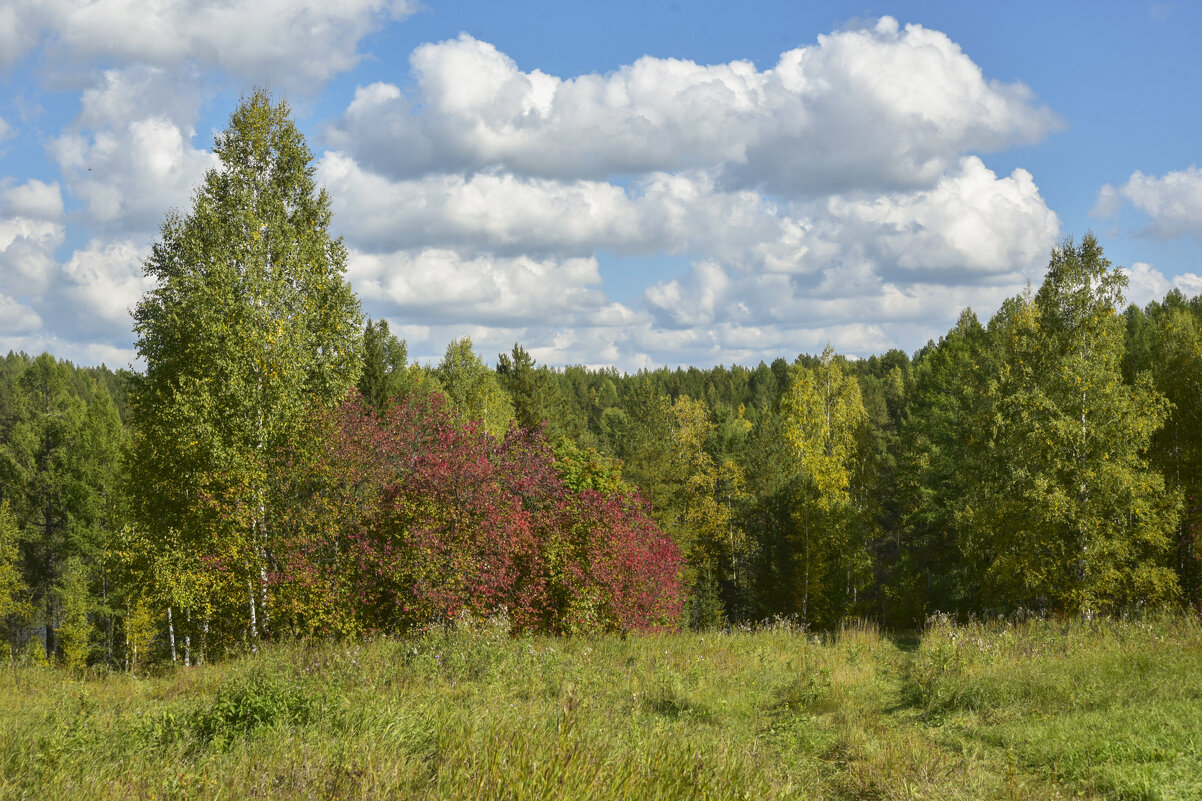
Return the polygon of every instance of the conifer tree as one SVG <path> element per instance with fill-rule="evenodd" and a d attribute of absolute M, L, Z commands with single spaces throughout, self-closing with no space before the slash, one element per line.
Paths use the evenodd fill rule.
<path fill-rule="evenodd" d="M 24 566 L 34 605 L 41 620 L 47 657 L 53 657 L 58 648 L 56 632 L 60 614 L 57 591 L 66 560 L 89 550 L 86 521 L 91 498 L 85 468 L 90 446 L 81 436 L 87 407 L 80 397 L 69 390 L 70 368 L 47 353 L 33 360 L 20 378 L 20 412 L 6 447 L 16 475 L 14 499 L 16 516 L 23 530 L 22 545 Z"/>
<path fill-rule="evenodd" d="M 1176 534 L 1176 547 L 1171 559 L 1185 601 L 1193 605 L 1202 602 L 1202 555 L 1199 551 L 1198 533 L 1202 526 L 1202 299 L 1187 300 L 1175 289 L 1159 304 L 1151 304 L 1148 368 L 1158 390 L 1163 393 L 1173 406 L 1164 427 L 1155 435 L 1151 453 L 1153 461 L 1162 473 L 1169 489 L 1183 495 L 1183 508 Z"/>
<path fill-rule="evenodd" d="M 969 611 L 976 601 L 976 590 L 961 554 L 961 537 L 956 514 L 976 476 L 964 468 L 980 441 L 985 418 L 980 414 L 984 384 L 981 361 L 986 332 L 974 313 L 966 308 L 955 325 L 938 343 L 927 347 L 914 361 L 912 389 L 901 422 L 899 456 L 900 466 L 897 491 L 900 507 L 897 558 L 890 594 L 894 608 L 891 613 L 907 624 L 920 622 L 933 611 Z"/>
<path fill-rule="evenodd" d="M 369 319 L 363 332 L 363 367 L 356 386 L 364 400 L 381 413 L 386 412 L 393 399 L 405 390 L 407 383 L 407 347 L 405 342 L 399 340 L 391 333 L 387 320 L 373 321 Z"/>

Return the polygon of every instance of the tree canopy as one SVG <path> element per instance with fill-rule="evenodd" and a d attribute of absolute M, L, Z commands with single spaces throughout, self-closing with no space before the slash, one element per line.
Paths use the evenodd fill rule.
<path fill-rule="evenodd" d="M 164 555 L 175 567 L 160 587 L 203 586 L 203 597 L 174 594 L 173 602 L 202 612 L 203 626 L 234 620 L 252 641 L 270 628 L 269 574 L 272 570 L 272 511 L 267 504 L 270 463 L 280 448 L 293 441 L 310 412 L 339 403 L 360 372 L 359 305 L 344 277 L 346 252 L 340 240 L 330 236 L 330 197 L 314 185 L 312 157 L 284 102 L 276 102 L 263 90 L 244 98 L 214 146 L 221 165 L 207 173 L 189 213 L 169 215 L 144 269 L 157 283 L 134 310 L 138 354 L 146 361 L 146 372 L 134 385 L 134 468 L 131 485 L 139 521 L 158 543 L 180 548 L 178 555 Z M 216 571 L 221 575 L 203 581 L 197 574 Z"/>

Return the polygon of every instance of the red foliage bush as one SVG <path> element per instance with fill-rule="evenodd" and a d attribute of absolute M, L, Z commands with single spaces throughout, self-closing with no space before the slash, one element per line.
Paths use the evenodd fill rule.
<path fill-rule="evenodd" d="M 516 630 L 559 632 L 648 630 L 673 626 L 680 614 L 680 554 L 673 542 L 654 526 L 637 497 L 591 491 L 571 492 L 555 468 L 555 457 L 540 433 L 514 428 L 500 442 L 488 435 L 477 421 L 465 420 L 437 395 L 399 401 L 381 416 L 353 396 L 331 418 L 315 421 L 313 442 L 325 447 L 294 447 L 280 476 L 281 509 L 276 602 L 297 628 L 340 631 L 405 629 L 467 612 L 484 617 L 506 609 Z"/>

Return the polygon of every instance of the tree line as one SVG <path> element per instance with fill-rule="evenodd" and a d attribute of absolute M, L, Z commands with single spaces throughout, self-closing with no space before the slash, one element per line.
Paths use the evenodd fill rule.
<path fill-rule="evenodd" d="M 189 212 L 169 215 L 144 269 L 157 283 L 133 312 L 144 373 L 77 367 L 48 355 L 9 354 L 0 364 L 0 628 L 12 657 L 138 669 L 152 659 L 192 663 L 283 636 L 346 636 L 411 630 L 459 615 L 507 615 L 517 629 L 561 633 L 710 627 L 786 614 L 811 627 L 830 627 L 853 615 L 911 627 L 935 611 L 964 615 L 1031 611 L 1087 615 L 1201 602 L 1198 494 L 1202 463 L 1202 300 L 1173 292 L 1143 309 L 1123 304 L 1124 281 L 1091 235 L 1055 247 L 1042 285 L 1011 298 L 984 324 L 968 309 L 946 335 L 911 356 L 897 350 L 857 361 L 826 351 L 760 365 L 639 371 L 540 366 L 520 344 L 489 368 L 468 339 L 452 341 L 438 365 L 415 365 L 385 321 L 364 320 L 344 274 L 347 251 L 330 233 L 330 199 L 313 181 L 312 157 L 283 104 L 258 91 L 244 100 L 215 144 L 221 166 L 207 174 Z"/>

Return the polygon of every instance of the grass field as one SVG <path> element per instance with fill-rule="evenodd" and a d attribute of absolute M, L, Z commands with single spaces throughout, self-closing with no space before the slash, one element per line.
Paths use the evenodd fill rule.
<path fill-rule="evenodd" d="M 1197 799 L 1202 798 L 1202 626 L 1196 618 L 1168 617 L 1137 621 L 987 623 L 962 626 L 935 620 L 921 636 L 890 638 L 868 624 L 817 637 L 783 624 L 754 631 L 575 640 L 510 637 L 503 622 L 465 623 L 417 637 L 341 645 L 331 642 L 286 643 L 234 661 L 137 679 L 122 674 L 77 678 L 41 667 L 0 667 L 0 797 L 36 799 L 142 798 L 755 799 Z"/>

